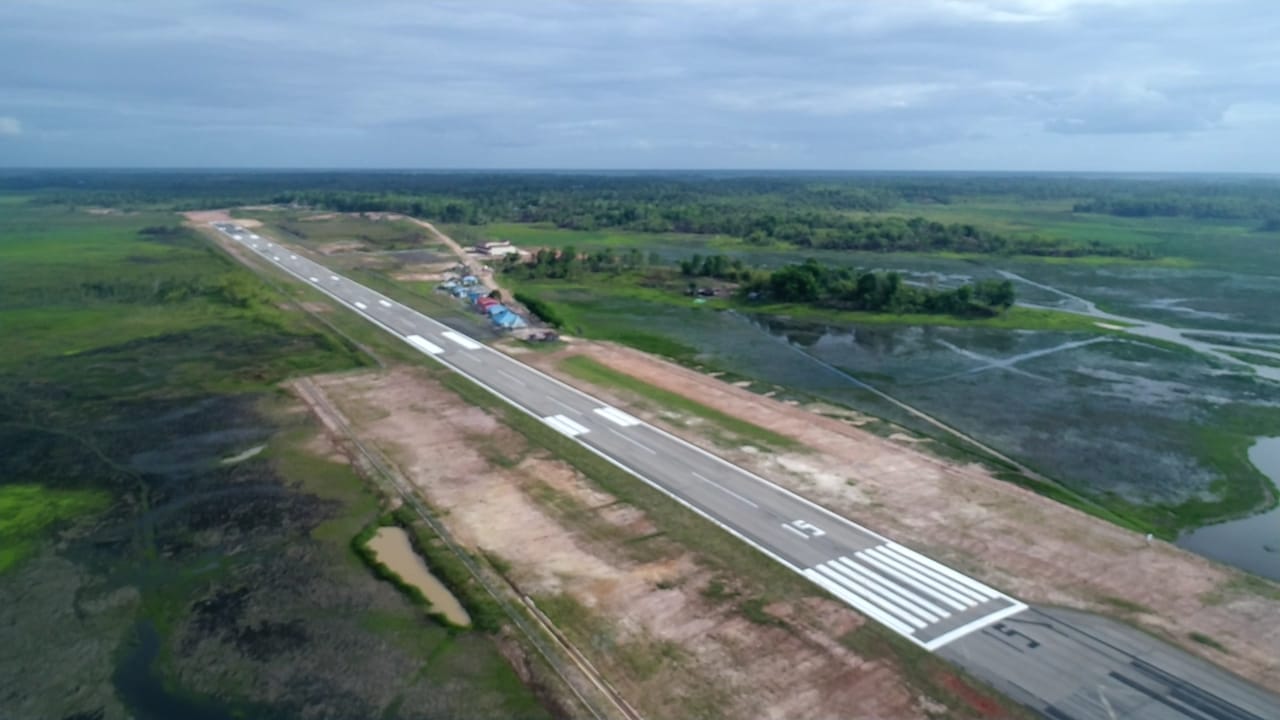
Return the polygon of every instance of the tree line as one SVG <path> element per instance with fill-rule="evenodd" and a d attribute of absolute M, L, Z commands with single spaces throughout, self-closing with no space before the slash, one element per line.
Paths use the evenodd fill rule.
<path fill-rule="evenodd" d="M 649 268 L 677 271 L 686 278 L 706 277 L 737 283 L 736 294 L 741 301 L 800 303 L 836 309 L 899 313 L 948 314 L 963 317 L 989 317 L 997 315 L 1013 305 L 1016 299 L 1013 283 L 1007 280 L 984 280 L 950 289 L 925 288 L 905 283 L 899 273 L 866 271 L 844 267 L 827 267 L 812 259 L 770 270 L 747 267 L 741 259 L 718 255 L 695 255 L 679 261 L 675 268 L 660 266 L 656 257 L 647 257 L 634 250 L 619 255 L 608 249 L 582 255 L 571 246 L 559 251 L 541 250 L 525 262 L 510 254 L 503 260 L 502 271 L 524 279 L 572 280 L 588 273 L 612 273 Z"/>
<path fill-rule="evenodd" d="M 898 273 L 866 271 L 844 267 L 826 267 L 811 259 L 802 263 L 787 265 L 762 275 L 757 275 L 738 290 L 746 298 L 779 302 L 802 303 L 837 309 L 898 313 L 947 314 L 964 317 L 991 317 L 999 314 L 1013 305 L 1016 299 L 1013 284 L 1007 280 L 984 280 L 951 289 L 931 289 L 906 284 Z"/>

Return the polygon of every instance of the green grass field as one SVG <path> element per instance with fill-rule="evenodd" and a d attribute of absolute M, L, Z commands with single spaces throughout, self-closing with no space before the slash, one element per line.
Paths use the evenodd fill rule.
<path fill-rule="evenodd" d="M 639 397 L 656 403 L 659 408 L 664 408 L 702 419 L 742 439 L 766 447 L 777 449 L 792 449 L 798 446 L 795 441 L 754 424 L 703 405 L 678 394 L 657 387 L 603 365 L 587 357 L 575 356 L 566 359 L 560 363 L 560 367 L 571 375 L 601 386 L 623 390 Z"/>
<path fill-rule="evenodd" d="M 1020 236 L 1035 234 L 1081 242 L 1097 241 L 1105 245 L 1148 247 L 1159 257 L 1153 261 L 1137 261 L 1107 258 L 1045 258 L 1041 262 L 1093 265 L 1117 263 L 1180 267 L 1198 266 L 1248 273 L 1265 272 L 1265 268 L 1280 265 L 1280 240 L 1275 233 L 1257 233 L 1257 222 L 1208 220 L 1174 217 L 1130 218 L 1072 212 L 1073 200 L 1045 201 L 1014 201 L 1000 198 L 949 204 L 905 205 L 890 213 L 906 217 L 920 216 L 946 223 L 968 223 L 984 228 Z"/>
<path fill-rule="evenodd" d="M 9 611 L 17 620 L 0 639 L 24 658 L 24 672 L 80 687 L 87 681 L 78 675 L 62 677 L 58 643 L 48 642 L 49 623 L 79 623 L 73 606 L 82 598 L 128 590 L 127 597 L 78 628 L 76 653 L 90 653 L 110 696 L 113 671 L 141 690 L 111 697 L 106 713 L 123 717 L 160 698 L 207 710 L 201 717 L 256 716 L 322 699 L 343 716 L 371 717 L 428 696 L 450 715 L 545 717 L 539 701 L 485 635 L 439 629 L 372 579 L 350 551 L 350 538 L 378 513 L 379 501 L 348 464 L 316 456 L 317 425 L 278 385 L 294 376 L 358 368 L 372 363 L 354 344 L 368 339 L 347 315 L 304 312 L 297 303 L 314 290 L 272 283 L 235 262 L 171 214 L 91 214 L 70 207 L 28 205 L 0 195 L 0 329 L 6 341 L 0 364 L 0 595 L 16 598 Z M 37 716 L 63 717 L 72 691 L 22 677 L 14 683 L 32 689 Z M 296 676 L 269 688 L 260 683 L 262 658 L 291 643 L 303 644 L 283 670 Z M 347 654 L 385 657 L 407 671 L 392 680 L 359 677 L 365 666 L 344 664 Z M 160 637 L 157 653 L 135 673 L 133 629 L 142 625 Z M 269 614 L 246 626 L 235 608 L 246 596 Z M 229 466 L 221 462 L 255 444 L 267 450 Z M 327 696 L 338 675 L 360 689 Z M 200 646 L 198 672 L 182 647 Z M 14 581 L 29 584 L 22 593 L 12 593 Z"/>
<path fill-rule="evenodd" d="M 266 230 L 282 241 L 295 243 L 314 249 L 331 243 L 357 241 L 371 250 L 384 251 L 417 249 L 432 250 L 443 250 L 443 246 L 424 228 L 406 220 L 372 219 L 365 216 L 286 210 L 239 210 L 233 216 L 255 219 L 264 223 Z M 323 216 L 320 220 L 308 219 L 316 216 Z"/>

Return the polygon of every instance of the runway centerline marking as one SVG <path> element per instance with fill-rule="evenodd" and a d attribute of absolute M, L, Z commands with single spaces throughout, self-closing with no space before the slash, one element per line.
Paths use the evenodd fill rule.
<path fill-rule="evenodd" d="M 579 410 L 553 396 L 548 395 L 547 398 L 548 399 L 569 411 L 577 415 L 582 415 L 583 413 Z"/>
<path fill-rule="evenodd" d="M 696 478 L 728 494 L 742 502 L 754 508 L 759 508 L 759 505 L 749 499 L 730 489 L 696 472 L 690 472 Z"/>
<path fill-rule="evenodd" d="M 526 387 L 525 383 L 514 375 L 506 371 L 501 369 L 497 369 L 497 372 L 505 377 L 509 380 L 522 387 Z"/>
<path fill-rule="evenodd" d="M 652 454 L 657 454 L 657 451 L 638 441 L 612 428 L 608 428 L 609 432 L 631 443 Z"/>

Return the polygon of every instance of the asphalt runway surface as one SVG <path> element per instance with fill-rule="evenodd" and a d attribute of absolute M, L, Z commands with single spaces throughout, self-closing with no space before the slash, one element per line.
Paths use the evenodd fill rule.
<path fill-rule="evenodd" d="M 953 569 L 837 515 L 793 493 L 602 402 L 425 315 L 338 274 L 291 249 L 232 223 L 213 223 L 216 229 L 304 283 L 308 283 L 403 341 L 463 375 L 657 489 L 916 645 L 949 659 L 1054 720 L 1126 718 L 1189 718 L 1193 720 L 1280 720 L 1280 699 L 1220 670 L 1136 632 L 1087 615 L 1035 609 Z"/>

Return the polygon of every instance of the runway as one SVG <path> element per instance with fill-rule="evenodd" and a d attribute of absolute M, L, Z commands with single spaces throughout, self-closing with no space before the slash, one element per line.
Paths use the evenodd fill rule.
<path fill-rule="evenodd" d="M 234 223 L 213 223 L 219 232 L 386 330 L 421 353 L 428 355 L 657 489 L 904 638 L 930 652 L 940 652 L 985 678 L 1003 679 L 1005 662 L 1039 667 L 1040 648 L 1049 646 L 1069 661 L 1079 640 L 1037 639 L 1035 648 L 1017 648 L 1004 630 L 1040 612 L 952 568 L 878 534 L 574 388 Z M 1280 716 L 1280 701 L 1227 674 L 1216 682 L 1230 688 L 1234 699 L 1220 702 L 1245 714 L 1185 714 L 1193 719 L 1240 720 Z M 1077 677 L 1056 678 L 1053 673 L 1030 674 L 1027 688 L 1002 689 L 1045 713 L 1049 697 L 1069 697 Z M 1072 714 L 1060 709 L 1054 718 L 1106 718 L 1105 714 Z M 1159 705 L 1164 714 L 1131 714 L 1118 717 L 1170 717 L 1167 705 Z M 1112 677 L 1104 683 L 1133 689 Z M 1247 697 L 1246 704 L 1238 706 L 1234 696 Z"/>

